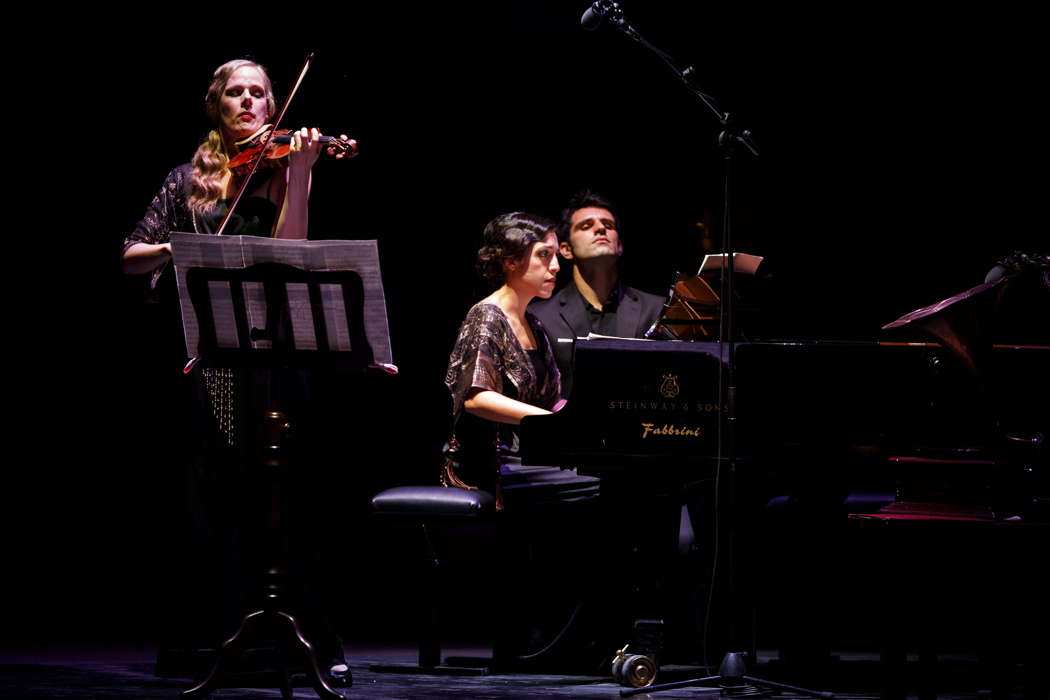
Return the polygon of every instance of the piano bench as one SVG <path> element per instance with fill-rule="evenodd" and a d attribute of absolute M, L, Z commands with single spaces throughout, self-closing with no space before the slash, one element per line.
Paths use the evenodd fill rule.
<path fill-rule="evenodd" d="M 439 626 L 439 601 L 438 580 L 440 565 L 434 538 L 436 528 L 445 525 L 479 521 L 490 518 L 495 514 L 495 499 L 489 492 L 431 485 L 394 487 L 376 494 L 371 500 L 372 514 L 378 516 L 416 519 L 420 523 L 423 533 L 423 608 L 421 612 L 418 665 L 404 664 L 376 665 L 370 668 L 376 672 L 396 672 L 431 673 L 449 675 L 481 675 L 488 672 L 488 668 L 442 665 Z"/>
<path fill-rule="evenodd" d="M 371 499 L 372 512 L 377 515 L 411 517 L 423 519 L 442 518 L 478 518 L 492 515 L 495 511 L 495 498 L 485 491 L 443 487 L 438 485 L 426 485 L 424 486 L 401 486 L 384 490 Z"/>

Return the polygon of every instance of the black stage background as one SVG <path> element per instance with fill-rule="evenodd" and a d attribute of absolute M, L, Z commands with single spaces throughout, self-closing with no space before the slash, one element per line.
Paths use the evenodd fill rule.
<path fill-rule="evenodd" d="M 36 86 L 59 121 L 78 114 L 67 161 L 17 209 L 36 212 L 30 230 L 46 237 L 46 252 L 26 236 L 32 282 L 21 363 L 11 367 L 20 419 L 11 440 L 29 448 L 11 462 L 14 525 L 7 530 L 14 562 L 13 622 L 3 625 L 13 642 L 153 638 L 173 567 L 180 479 L 167 427 L 176 415 L 169 394 L 178 365 L 142 298 L 142 283 L 120 274 L 119 247 L 170 169 L 188 159 L 207 129 L 201 99 L 215 65 L 245 55 L 267 65 L 283 98 L 309 48 L 318 53 L 286 124 L 352 134 L 362 146 L 356 161 L 318 163 L 312 199 L 311 237 L 379 239 L 398 377 L 347 383 L 342 403 L 330 408 L 345 427 L 345 460 L 329 479 L 338 509 L 330 533 L 339 543 L 337 579 L 344 635 L 384 634 L 382 614 L 401 588 L 385 567 L 403 555 L 364 520 L 366 498 L 384 486 L 432 479 L 447 430 L 443 373 L 456 328 L 467 308 L 485 293 L 471 264 L 483 224 L 496 214 L 519 208 L 555 216 L 572 192 L 589 186 L 620 204 L 626 247 L 624 277 L 635 286 L 661 293 L 676 270 L 693 271 L 703 255 L 694 224 L 705 220 L 717 240 L 722 197 L 716 123 L 651 54 L 610 29 L 588 34 L 578 27 L 584 1 L 487 3 L 477 9 L 359 9 L 317 8 L 318 19 L 269 19 L 223 10 L 222 32 L 162 17 L 129 18 L 142 28 L 53 40 L 62 64 Z M 1034 209 L 1044 193 L 1045 112 L 1034 17 L 1001 10 L 918 14 L 903 6 L 816 10 L 786 4 L 773 11 L 749 4 L 729 12 L 701 3 L 623 1 L 629 19 L 653 42 L 697 70 L 697 82 L 754 133 L 763 157 L 736 159 L 736 249 L 766 255 L 776 275 L 777 305 L 765 309 L 776 337 L 875 338 L 882 323 L 981 282 L 996 258 L 1013 249 L 1045 248 L 1045 225 Z"/>

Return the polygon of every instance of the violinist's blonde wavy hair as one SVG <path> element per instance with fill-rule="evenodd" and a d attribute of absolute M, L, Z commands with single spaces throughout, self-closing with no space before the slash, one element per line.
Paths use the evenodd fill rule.
<path fill-rule="evenodd" d="M 206 139 L 198 148 L 192 160 L 191 190 L 188 205 L 195 213 L 204 213 L 212 209 L 221 198 L 223 193 L 223 181 L 229 159 L 221 133 L 218 129 L 212 129 Z M 262 74 L 267 106 L 267 121 L 273 117 L 276 107 L 271 82 L 265 68 L 259 64 L 245 59 L 236 59 L 223 64 L 216 69 L 205 97 L 205 110 L 208 117 L 217 125 L 220 121 L 220 109 L 219 104 L 229 78 L 234 72 L 243 67 L 256 68 Z"/>

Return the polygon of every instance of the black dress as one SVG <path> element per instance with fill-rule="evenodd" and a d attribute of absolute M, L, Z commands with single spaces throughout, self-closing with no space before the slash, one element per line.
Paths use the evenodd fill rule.
<path fill-rule="evenodd" d="M 244 615 L 261 607 L 262 531 L 264 498 L 262 479 L 252 457 L 257 424 L 270 396 L 275 395 L 298 432 L 290 469 L 295 476 L 284 502 L 293 526 L 287 536 L 285 565 L 290 571 L 291 611 L 304 625 L 324 668 L 345 661 L 341 643 L 330 626 L 315 534 L 318 528 L 308 503 L 321 478 L 310 472 L 304 443 L 311 424 L 309 382 L 303 372 L 286 372 L 275 378 L 258 371 L 208 367 L 174 379 L 180 386 L 170 393 L 181 398 L 180 429 L 172 430 L 172 439 L 180 448 L 184 468 L 183 551 L 179 568 L 183 579 L 177 588 L 178 603 L 172 603 L 158 658 L 158 675 L 190 676 L 209 666 L 216 649 L 236 631 Z M 214 233 L 225 214 L 230 200 L 223 200 L 204 216 L 189 208 L 191 164 L 173 169 L 124 244 L 124 251 L 136 243 L 158 244 L 169 242 L 172 232 Z M 225 234 L 270 236 L 278 213 L 277 207 L 268 197 L 246 196 L 227 225 Z M 166 337 L 186 361 L 173 274 L 167 264 L 152 274 L 151 287 L 165 317 Z M 257 174 L 249 190 L 254 192 L 274 186 L 281 171 L 272 170 Z M 161 348 L 157 355 L 172 353 L 171 348 Z"/>

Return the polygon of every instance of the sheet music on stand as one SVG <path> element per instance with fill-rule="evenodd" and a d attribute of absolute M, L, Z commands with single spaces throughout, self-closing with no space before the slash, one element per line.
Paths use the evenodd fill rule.
<path fill-rule="evenodd" d="M 171 240 L 187 350 L 192 364 L 205 353 L 264 351 L 274 349 L 274 319 L 268 318 L 266 283 L 252 278 L 249 268 L 283 270 L 279 276 L 287 279 L 278 293 L 288 317 L 281 319 L 284 344 L 300 354 L 323 355 L 368 354 L 370 365 L 395 374 L 376 240 L 287 240 L 245 236 L 216 236 L 173 232 Z M 194 286 L 190 278 L 196 271 L 207 272 L 205 309 L 195 309 L 192 297 Z M 210 328 L 200 328 L 201 313 L 210 316 Z M 348 293 L 347 279 L 356 289 Z"/>
<path fill-rule="evenodd" d="M 758 269 L 764 259 L 763 257 L 734 251 L 733 258 L 733 268 L 736 273 L 755 275 Z M 719 271 L 726 266 L 726 253 L 706 254 L 696 275 Z"/>

